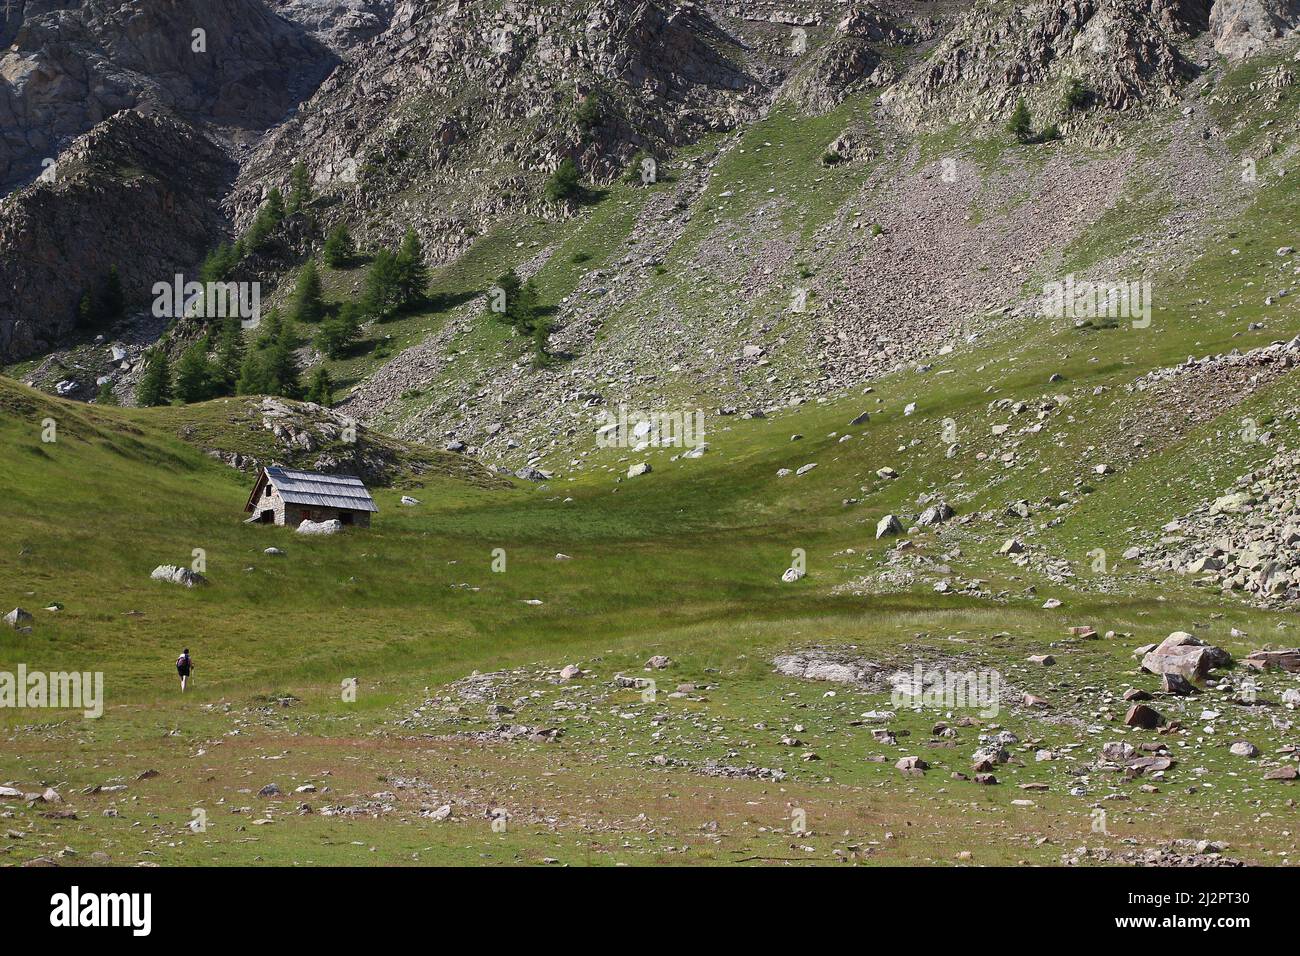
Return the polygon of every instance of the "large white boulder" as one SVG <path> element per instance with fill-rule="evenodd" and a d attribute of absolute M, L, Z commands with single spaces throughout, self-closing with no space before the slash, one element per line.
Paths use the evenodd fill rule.
<path fill-rule="evenodd" d="M 151 574 L 152 579 L 180 585 L 189 588 L 207 585 L 208 581 L 205 576 L 188 568 L 168 565 L 163 565 L 155 568 Z"/>
<path fill-rule="evenodd" d="M 324 535 L 337 533 L 342 530 L 342 523 L 337 519 L 330 519 L 325 521 L 315 522 L 306 519 L 296 528 L 296 533 L 303 534 Z"/>
<path fill-rule="evenodd" d="M 27 611 L 21 608 L 17 607 L 4 616 L 4 623 L 15 629 L 23 628 L 32 622 L 33 616 Z"/>

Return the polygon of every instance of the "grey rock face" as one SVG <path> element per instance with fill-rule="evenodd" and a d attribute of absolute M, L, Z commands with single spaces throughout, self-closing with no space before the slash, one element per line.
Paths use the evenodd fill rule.
<path fill-rule="evenodd" d="M 342 53 L 384 30 L 392 18 L 395 0 L 268 0 L 268 4 L 283 18 L 300 25 L 333 49 Z"/>
<path fill-rule="evenodd" d="M 977 5 L 964 14 L 952 31 L 940 41 L 922 69 L 914 71 L 885 93 L 881 100 L 905 122 L 916 124 L 935 118 L 1008 115 L 1021 95 L 1027 97 L 1034 112 L 1047 111 L 1056 92 L 1048 81 L 1069 75 L 1087 76 L 1099 103 L 1111 109 L 1126 109 L 1148 100 L 1173 100 L 1179 87 L 1196 71 L 1179 50 L 1180 41 L 1207 28 L 1207 7 L 1201 0 L 1159 0 L 1153 3 L 1111 0 L 1089 3 L 1055 0 L 1033 5 Z"/>
<path fill-rule="evenodd" d="M 1259 52 L 1278 40 L 1292 35 L 1300 24 L 1300 0 L 1217 0 L 1211 7 L 1209 22 L 1216 50 L 1231 60 L 1238 60 Z"/>
<path fill-rule="evenodd" d="M 0 201 L 0 288 L 13 293 L 0 296 L 0 361 L 14 361 L 45 351 L 75 328 L 78 302 L 84 293 L 96 289 L 113 265 L 119 270 L 129 307 L 152 301 L 151 286 L 193 266 L 221 233 L 223 220 L 218 207 L 219 195 L 233 174 L 233 164 L 215 144 L 190 126 L 178 120 L 126 110 L 102 122 L 60 156 L 54 182 L 39 181 Z"/>
<path fill-rule="evenodd" d="M 55 158 L 71 140 L 113 114 L 135 106 L 171 109 L 191 120 L 212 121 L 237 130 L 259 131 L 278 121 L 333 68 L 337 58 L 299 27 L 276 16 L 257 0 L 137 0 L 129 5 L 109 0 L 84 0 L 76 4 L 26 2 L 5 20 L 5 50 L 0 57 L 0 113 L 0 189 L 40 173 L 42 158 Z"/>
<path fill-rule="evenodd" d="M 640 148 L 654 152 L 733 125 L 756 108 L 751 96 L 762 84 L 717 48 L 740 52 L 702 6 L 664 7 L 604 0 L 588 6 L 525 4 L 492 5 L 409 0 L 397 5 L 385 30 L 348 54 L 350 62 L 324 82 L 293 120 L 271 135 L 252 158 L 233 200 L 243 217 L 253 210 L 270 184 L 282 184 L 284 172 L 299 158 L 312 170 L 322 190 L 336 191 L 353 217 L 373 220 L 399 238 L 405 223 L 416 227 L 434 260 L 452 259 L 502 216 L 528 209 L 552 217 L 557 210 L 537 201 L 538 186 L 563 157 L 574 159 L 586 179 L 609 181 Z M 583 130 L 572 119 L 578 99 L 594 96 L 598 114 Z M 430 197 L 417 211 L 407 201 L 413 186 Z M 519 170 L 500 177 L 481 175 L 498 164 Z M 403 119 L 392 108 L 400 102 L 420 106 Z M 479 173 L 466 175 L 468 156 Z M 290 0 L 289 14 L 305 0 Z"/>

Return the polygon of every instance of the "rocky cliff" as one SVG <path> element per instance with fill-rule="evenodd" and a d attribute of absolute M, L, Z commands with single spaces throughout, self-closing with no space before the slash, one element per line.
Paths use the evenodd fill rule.
<path fill-rule="evenodd" d="M 414 225 L 440 259 L 455 256 L 505 212 L 546 212 L 539 196 L 542 179 L 565 157 L 575 160 L 586 179 L 607 180 L 621 172 L 637 150 L 660 153 L 710 130 L 726 129 L 754 116 L 767 95 L 762 81 L 747 69 L 745 50 L 700 6 L 606 0 L 563 6 L 401 0 L 386 31 L 354 51 L 348 63 L 333 74 L 293 118 L 271 136 L 247 166 L 231 202 L 242 222 L 272 185 L 283 186 L 293 161 L 303 159 L 335 207 L 329 215 L 347 220 L 364 235 L 387 239 Z"/>
<path fill-rule="evenodd" d="M 11 361 L 47 351 L 76 327 L 78 303 L 83 294 L 98 287 L 111 267 L 117 266 L 128 302 L 144 304 L 153 285 L 194 264 L 225 225 L 217 202 L 233 176 L 234 164 L 214 142 L 188 124 L 171 117 L 126 110 L 111 117 L 74 142 L 51 171 L 51 176 L 0 200 L 0 342 L 0 358 Z"/>
<path fill-rule="evenodd" d="M 1056 0 L 1030 5 L 985 1 L 966 13 L 927 59 L 882 97 L 900 121 L 910 126 L 1003 119 L 1023 96 L 1038 116 L 1062 120 L 1061 97 L 1069 81 L 1076 79 L 1087 84 L 1084 105 L 1123 111 L 1145 103 L 1167 103 L 1176 98 L 1178 89 L 1198 71 L 1180 45 L 1208 27 L 1208 5 L 1200 0 L 1158 0 L 1152 3 L 1135 3 L 1130 0 Z"/>
<path fill-rule="evenodd" d="M 1217 0 L 1212 6 L 1210 21 L 1215 40 L 1215 49 L 1231 59 L 1237 60 L 1266 49 L 1277 41 L 1293 34 L 1300 25 L 1300 0 Z"/>
<path fill-rule="evenodd" d="M 105 0 L 11 0 L 3 6 L 3 37 L 6 47 L 0 61 L 0 192 L 39 174 L 43 159 L 54 159 L 71 140 L 118 111 L 136 106 L 162 106 L 190 120 L 217 123 L 237 137 L 254 134 L 277 122 L 332 69 L 337 57 L 302 28 L 275 15 L 259 0 L 142 0 L 128 4 Z"/>

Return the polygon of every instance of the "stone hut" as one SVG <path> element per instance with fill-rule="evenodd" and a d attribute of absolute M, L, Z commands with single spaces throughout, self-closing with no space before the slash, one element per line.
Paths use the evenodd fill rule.
<path fill-rule="evenodd" d="M 369 527 L 371 514 L 379 511 L 363 482 L 357 477 L 300 471 L 268 466 L 261 471 L 244 510 L 252 515 L 246 522 L 296 527 L 305 520 L 315 522 L 338 519 L 343 526 Z"/>

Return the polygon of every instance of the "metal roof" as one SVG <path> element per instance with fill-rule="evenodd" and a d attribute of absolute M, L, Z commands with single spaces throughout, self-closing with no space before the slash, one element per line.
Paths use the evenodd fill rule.
<path fill-rule="evenodd" d="M 378 512 L 378 509 L 361 479 L 352 476 L 332 475 L 291 470 L 278 467 L 267 467 L 266 473 L 269 480 L 286 503 L 324 507 L 339 508 L 357 511 Z"/>

